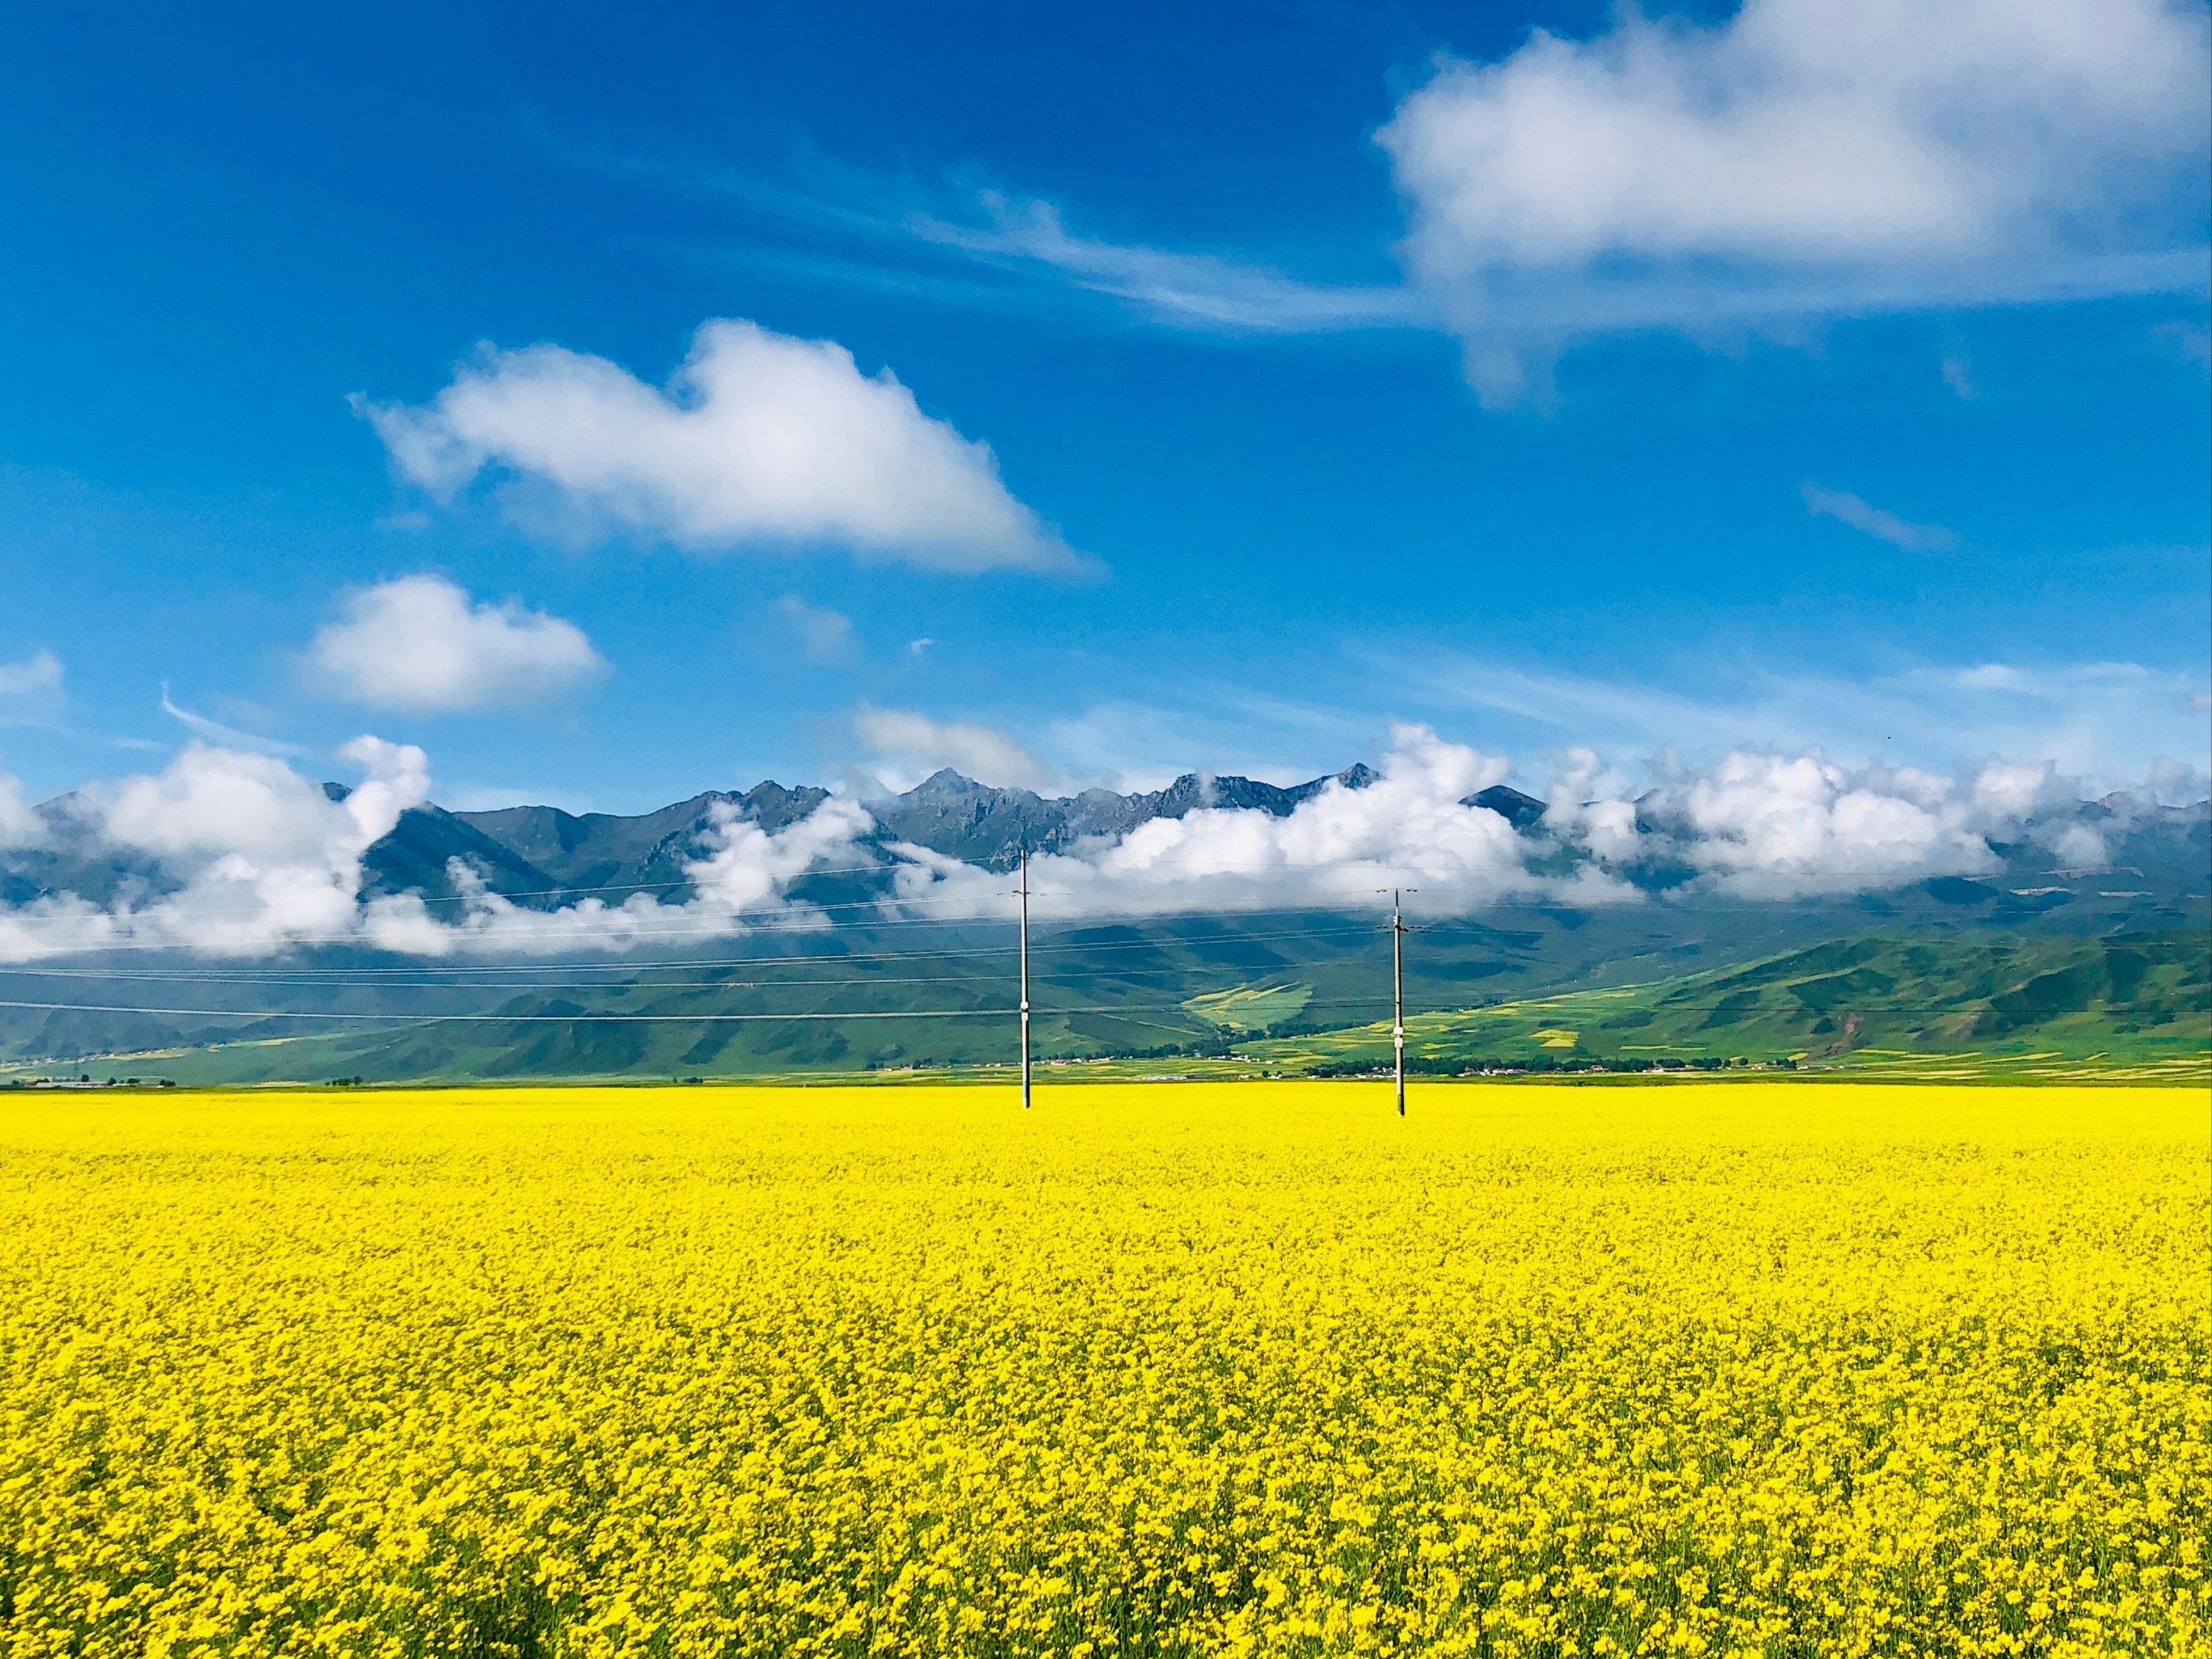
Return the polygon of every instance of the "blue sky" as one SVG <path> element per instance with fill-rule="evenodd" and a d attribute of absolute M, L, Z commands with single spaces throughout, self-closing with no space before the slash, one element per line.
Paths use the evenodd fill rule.
<path fill-rule="evenodd" d="M 427 749 L 441 800 L 644 809 L 713 786 L 916 776 L 940 761 L 1038 787 L 1156 782 L 1189 769 L 1303 776 L 1377 753 L 1402 720 L 1503 756 L 1532 788 L 1577 744 L 1620 766 L 1743 746 L 1943 768 L 2000 753 L 2111 786 L 2167 761 L 2202 772 L 2212 603 L 2202 7 L 1938 8 L 1872 52 L 1821 31 L 1879 27 L 1869 8 L 1801 3 L 1666 15 L 1641 34 L 1596 6 L 798 9 L 56 9 L 16 20 L 1 85 L 0 763 L 33 798 L 154 765 L 191 736 L 270 749 L 310 773 L 362 731 Z M 666 386 L 696 348 L 731 375 L 729 402 Z M 797 427 L 822 441 L 796 462 L 756 439 Z"/>

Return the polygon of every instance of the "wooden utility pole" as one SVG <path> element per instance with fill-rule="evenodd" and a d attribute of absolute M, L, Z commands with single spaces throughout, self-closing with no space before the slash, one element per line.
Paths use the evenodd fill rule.
<path fill-rule="evenodd" d="M 1402 1118 L 1406 1113 L 1405 1040 L 1403 996 L 1402 940 L 1407 930 L 1401 920 L 1401 892 L 1394 888 L 1391 927 L 1393 943 L 1394 993 L 1394 1040 L 1396 1105 L 1397 1114 Z"/>
<path fill-rule="evenodd" d="M 1022 1103 L 1024 1111 L 1031 1106 L 1031 1066 L 1029 909 L 1028 855 L 1025 847 L 1020 852 L 1018 892 L 1019 900 L 1020 1054 L 1020 1077 Z"/>

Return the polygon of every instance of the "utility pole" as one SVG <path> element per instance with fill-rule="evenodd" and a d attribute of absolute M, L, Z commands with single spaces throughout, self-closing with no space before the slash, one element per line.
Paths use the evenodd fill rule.
<path fill-rule="evenodd" d="M 1031 1076 L 1030 1006 L 1029 965 L 1029 885 L 1027 877 L 1029 857 L 1024 845 L 1019 855 L 1019 941 L 1021 1081 L 1022 1106 L 1025 1111 L 1031 1106 Z"/>
<path fill-rule="evenodd" d="M 1404 937 L 1410 930 L 1402 921 L 1401 890 L 1392 889 L 1393 908 L 1390 925 L 1393 941 L 1395 1075 L 1397 1113 L 1401 1118 L 1406 1115 L 1405 1038 L 1403 994 L 1402 945 Z"/>

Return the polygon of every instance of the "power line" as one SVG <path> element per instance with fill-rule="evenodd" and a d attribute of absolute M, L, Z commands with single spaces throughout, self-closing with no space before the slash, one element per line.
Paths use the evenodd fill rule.
<path fill-rule="evenodd" d="M 381 1020 L 407 1024 L 461 1021 L 497 1023 L 586 1023 L 609 1020 L 671 1023 L 800 1019 L 884 1019 L 1018 1016 L 1019 1008 L 938 1010 L 834 1010 L 799 1012 L 727 1013 L 510 1013 L 495 1012 L 460 1013 L 275 1009 L 219 1009 L 0 1000 L 0 1007 L 33 1011 L 112 1012 L 208 1018 Z M 1041 1018 L 1183 1012 L 1217 1029 L 1236 1030 L 1179 1002 L 1168 1004 L 1111 1004 L 1039 1009 Z M 1947 1015 L 1991 1012 L 1985 1006 L 1850 1004 L 1833 1011 L 1848 1014 L 1887 1013 Z M 1504 1012 L 1498 1006 L 1439 1006 L 1407 1009 L 1407 1016 L 1416 1018 L 1443 1015 L 1498 1018 Z M 1807 1008 L 1717 1008 L 1705 1005 L 1669 1005 L 1669 1012 L 1758 1014 L 1822 1012 Z M 1308 999 L 1297 1012 L 1312 1008 L 1370 1006 L 1381 1000 L 1372 996 Z M 1547 1012 L 1572 1011 L 1538 1010 L 1504 1018 L 1539 1018 Z M 1364 1024 L 1386 1028 L 1392 1023 L 1381 1016 Z M 1254 1037 L 1267 1027 L 1254 1028 Z"/>
<path fill-rule="evenodd" d="M 585 990 L 619 994 L 647 991 L 779 989 L 822 986 L 877 986 L 1004 981 L 1018 976 L 1018 968 L 1011 967 L 994 974 L 875 975 L 843 978 L 804 977 L 552 981 L 453 980 L 383 978 L 351 981 L 334 977 L 132 970 L 126 969 L 0 969 L 0 974 L 143 982 L 250 987 L 299 986 L 335 992 L 351 990 L 473 990 L 514 993 Z M 1047 984 L 1103 980 L 1146 980 L 1202 975 L 1209 971 L 1202 965 L 1180 964 L 1175 966 L 1038 969 L 1032 975 Z M 819 959 L 823 966 L 837 966 L 850 958 L 827 957 Z"/>
<path fill-rule="evenodd" d="M 701 1014 L 609 1013 L 545 1014 L 466 1013 L 428 1015 L 364 1012 L 212 1010 L 0 1000 L 0 1007 L 61 1012 L 91 1012 L 198 1018 L 228 1018 L 261 1020 L 294 1019 L 393 1022 L 403 1027 L 443 1023 L 550 1023 L 569 1024 L 623 1023 L 744 1023 L 765 1021 L 922 1018 L 1012 1018 L 1016 1011 L 1006 1009 L 921 1010 L 904 1012 L 858 1011 L 771 1013 Z"/>
<path fill-rule="evenodd" d="M 1003 955 L 1005 947 L 972 946 L 954 950 L 860 952 L 830 950 L 793 956 L 754 956 L 660 961 L 635 957 L 587 962 L 555 960 L 541 963 L 471 962 L 443 970 L 433 961 L 392 966 L 297 964 L 290 972 L 362 975 L 469 971 L 522 974 L 562 971 L 644 971 L 664 967 L 745 966 L 757 963 L 836 963 L 905 958 L 940 959 Z M 1289 939 L 1338 938 L 1374 934 L 1378 928 L 1364 925 L 1355 927 L 1292 929 L 1256 933 L 1227 932 L 1213 936 L 1033 945 L 1033 952 L 1194 950 Z M 79 955 L 131 951 L 187 953 L 194 947 L 160 941 L 124 941 L 83 947 Z M 29 964 L 0 966 L 0 978 L 10 974 L 97 976 L 112 971 L 99 967 L 43 967 Z M 279 946 L 362 945 L 355 935 L 282 940 Z M 1227 913 L 1225 918 L 1312 914 L 1315 906 Z M 827 929 L 761 928 L 755 933 L 793 933 L 829 939 Z M 923 919 L 911 925 L 955 927 L 967 924 L 941 919 Z M 1214 919 L 1217 913 L 1169 913 L 1151 920 L 1170 921 L 1192 914 Z M 867 924 L 867 930 L 890 924 Z"/>
<path fill-rule="evenodd" d="M 1019 1008 L 890 1011 L 858 1010 L 776 1013 L 517 1013 L 488 1012 L 417 1014 L 403 1012 L 204 1009 L 0 1000 L 0 1007 L 33 1011 L 106 1012 L 213 1018 L 386 1021 L 404 1025 L 443 1023 L 592 1023 L 596 1022 L 712 1023 L 788 1019 L 870 1019 L 1017 1017 Z M 1041 1010 L 1045 1017 L 1190 1012 L 1182 1003 L 1162 1005 L 1114 1005 Z M 1366 1006 L 1372 998 L 1345 998 L 1310 1001 L 1305 1006 Z"/>

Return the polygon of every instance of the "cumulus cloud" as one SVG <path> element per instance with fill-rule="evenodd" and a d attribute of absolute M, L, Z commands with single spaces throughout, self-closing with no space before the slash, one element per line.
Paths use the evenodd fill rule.
<path fill-rule="evenodd" d="M 1982 874 L 1999 866 L 1991 836 L 2014 834 L 2030 816 L 2066 797 L 2068 786 L 2048 763 L 2028 765 L 1991 760 L 1958 777 L 1905 767 L 1844 767 L 1818 752 L 1732 750 L 1705 769 L 1665 769 L 1649 787 L 1639 787 L 1586 750 L 1572 750 L 1553 784 L 1540 835 L 1589 853 L 1601 873 L 1625 876 L 1658 866 L 1680 870 L 1689 878 L 1684 893 L 1717 892 L 1757 899 L 1877 890 L 1932 876 Z"/>
<path fill-rule="evenodd" d="M 1931 552 L 1953 550 L 1960 542 L 1955 533 L 1940 526 L 1914 523 L 1871 504 L 1852 493 L 1830 489 L 1809 482 L 1802 485 L 1801 492 L 1809 514 L 1829 518 L 1907 551 Z"/>
<path fill-rule="evenodd" d="M 1727 756 L 1710 775 L 1694 780 L 1676 796 L 1696 835 L 1689 848 L 1691 860 L 1727 890 L 1754 896 L 1873 887 L 1933 874 L 1975 872 L 1994 867 L 1997 860 L 1948 781 L 1923 774 L 1851 773 L 1814 755 L 1791 757 L 1738 753 Z"/>
<path fill-rule="evenodd" d="M 581 629 L 567 621 L 508 602 L 497 605 L 474 602 L 465 590 L 442 577 L 417 574 L 357 591 L 345 598 L 340 619 L 320 629 L 308 649 L 307 660 L 315 678 L 334 695 L 374 707 L 418 713 L 461 710 L 527 702 L 594 678 L 606 668 Z"/>
<path fill-rule="evenodd" d="M 915 711 L 881 708 L 863 704 L 854 720 L 855 737 L 875 756 L 927 774 L 947 766 L 976 781 L 1000 787 L 1047 788 L 1052 784 L 1052 770 L 1009 733 L 981 724 L 938 720 Z"/>
<path fill-rule="evenodd" d="M 745 320 L 714 320 L 700 329 L 689 357 L 665 390 L 652 387 L 610 361 L 547 344 L 508 352 L 488 348 L 425 408 L 361 404 L 404 477 L 447 498 L 490 467 L 547 491 L 572 523 L 589 531 L 624 530 L 706 551 L 750 545 L 843 544 L 861 554 L 946 571 L 1073 569 L 1080 562 L 1003 483 L 992 451 L 926 414 L 889 369 L 868 377 L 841 344 L 782 337 Z"/>
<path fill-rule="evenodd" d="M 1638 809 L 1629 798 L 1630 781 L 1623 773 L 1607 766 L 1593 749 L 1580 745 L 1569 748 L 1546 790 L 1545 828 L 1550 835 L 1579 842 L 1605 864 L 1621 866 L 1634 862 L 1638 844 Z"/>
<path fill-rule="evenodd" d="M 1454 319 L 1469 342 L 1469 373 L 1487 397 L 1507 400 L 1524 390 L 1529 335 L 1584 331 L 2068 292 L 2108 292 L 2201 286 L 2207 30 L 2202 9 L 2184 0 L 1955 0 L 1925 7 L 1856 0 L 1753 0 L 1710 27 L 1624 10 L 1608 33 L 1579 42 L 1541 32 L 1498 63 L 1448 62 L 1401 103 L 1379 136 L 1413 215 L 1405 252 L 1413 278 Z"/>

